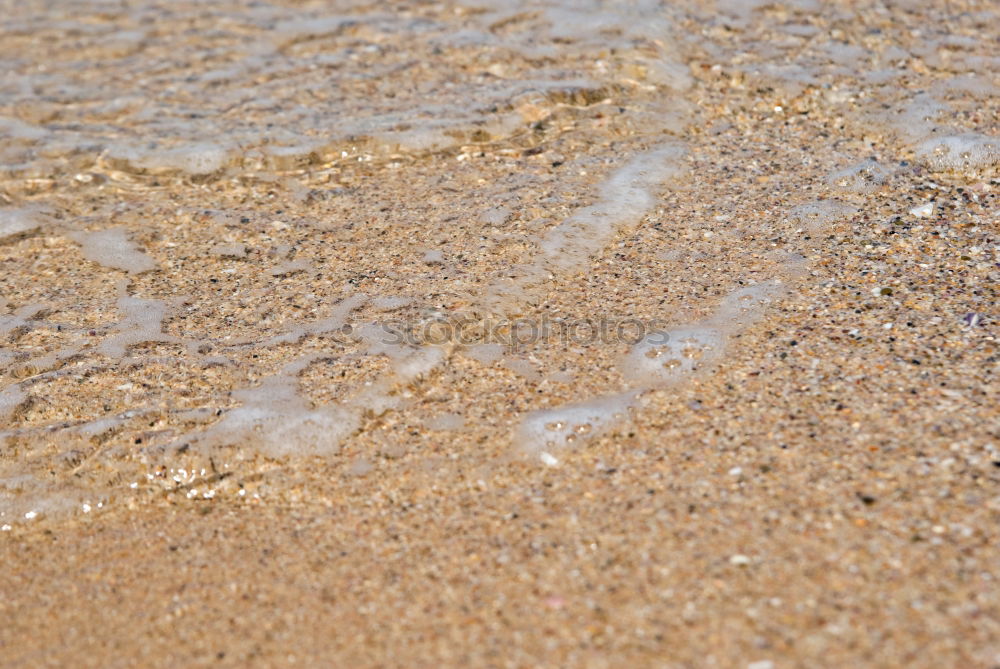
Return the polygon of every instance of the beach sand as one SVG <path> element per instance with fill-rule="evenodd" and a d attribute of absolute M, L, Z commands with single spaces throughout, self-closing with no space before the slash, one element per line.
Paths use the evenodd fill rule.
<path fill-rule="evenodd" d="M 322 666 L 671 667 L 1000 666 L 1000 413 L 997 396 L 1000 253 L 1000 10 L 995 3 L 509 3 L 113 3 L 5 2 L 0 36 L 0 522 L 0 665 L 13 666 L 317 665 Z"/>

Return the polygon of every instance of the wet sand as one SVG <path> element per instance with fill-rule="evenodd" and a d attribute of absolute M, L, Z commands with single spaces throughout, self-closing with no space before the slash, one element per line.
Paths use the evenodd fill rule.
<path fill-rule="evenodd" d="M 990 3 L 825 4 L 429 5 L 213 4 L 32 3 L 11 7 L 2 25 L 0 118 L 0 664 L 15 666 L 237 665 L 658 667 L 997 666 L 1000 662 L 1000 420 L 997 406 L 1000 183 L 998 8 Z M 667 338 L 662 347 L 615 329 L 625 323 Z M 540 322 L 576 328 L 573 335 L 529 336 Z"/>

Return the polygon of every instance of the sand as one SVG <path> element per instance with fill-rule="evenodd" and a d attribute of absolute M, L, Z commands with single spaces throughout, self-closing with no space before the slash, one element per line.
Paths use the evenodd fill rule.
<path fill-rule="evenodd" d="M 658 667 L 1000 666 L 1000 412 L 997 407 L 1000 151 L 996 3 L 606 3 L 392 3 L 136 3 L 130 8 L 89 1 L 8 3 L 0 30 L 0 454 L 0 665 L 11 666 L 317 665 L 321 666 Z"/>

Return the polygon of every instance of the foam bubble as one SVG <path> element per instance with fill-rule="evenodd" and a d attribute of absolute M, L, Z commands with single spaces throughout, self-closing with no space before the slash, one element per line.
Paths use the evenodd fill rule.
<path fill-rule="evenodd" d="M 721 355 L 725 344 L 725 335 L 721 329 L 709 327 L 693 326 L 651 333 L 632 347 L 619 363 L 619 369 L 626 381 L 633 386 L 658 386 L 671 385 L 683 380 Z"/>
<path fill-rule="evenodd" d="M 843 220 L 857 213 L 857 208 L 835 200 L 818 200 L 798 205 L 792 208 L 788 214 L 811 230 L 815 230 L 833 222 Z"/>
<path fill-rule="evenodd" d="M 693 86 L 694 80 L 687 65 L 670 60 L 656 59 L 645 61 L 644 66 L 645 79 L 652 83 L 664 86 L 677 91 L 686 91 Z"/>
<path fill-rule="evenodd" d="M 0 116 L 0 135 L 7 139 L 21 140 L 32 143 L 45 138 L 49 135 L 48 131 L 42 128 L 25 123 L 18 119 Z"/>
<path fill-rule="evenodd" d="M 597 203 L 577 211 L 549 230 L 537 241 L 541 253 L 531 262 L 507 268 L 507 278 L 497 281 L 488 289 L 484 298 L 485 307 L 492 310 L 501 310 L 524 299 L 529 289 L 546 280 L 550 274 L 560 274 L 584 270 L 590 258 L 607 245 L 616 234 L 623 234 L 638 225 L 656 202 L 656 196 L 666 181 L 679 175 L 685 169 L 681 159 L 686 153 L 684 146 L 676 142 L 670 142 L 635 157 L 615 172 L 600 186 Z"/>
<path fill-rule="evenodd" d="M 1000 139 L 975 133 L 966 133 L 962 134 L 939 137 L 926 140 L 918 145 L 915 150 L 916 158 L 929 168 L 939 171 L 979 172 L 1000 164 Z"/>
<path fill-rule="evenodd" d="M 395 375 L 401 381 L 410 381 L 427 374 L 439 365 L 445 358 L 444 350 L 434 347 L 424 347 L 404 356 L 395 359 L 392 368 Z"/>
<path fill-rule="evenodd" d="M 157 169 L 176 170 L 198 176 L 212 174 L 222 169 L 228 160 L 228 149 L 219 145 L 206 142 L 200 142 L 174 148 L 166 151 L 148 154 L 144 161 L 144 166 L 150 169 Z"/>
<path fill-rule="evenodd" d="M 372 299 L 372 306 L 375 310 L 385 312 L 395 311 L 403 308 L 413 303 L 413 299 L 408 297 L 400 296 L 383 296 Z"/>
<path fill-rule="evenodd" d="M 462 354 L 485 365 L 493 364 L 503 356 L 504 348 L 501 344 L 477 344 L 469 346 Z"/>
<path fill-rule="evenodd" d="M 0 391 L 0 420 L 5 421 L 10 420 L 22 406 L 26 404 L 29 399 L 28 395 L 17 385 L 12 385 Z"/>
<path fill-rule="evenodd" d="M 521 358 L 508 358 L 503 361 L 503 366 L 518 375 L 530 381 L 537 381 L 541 379 L 541 375 L 538 371 L 535 365 L 528 360 Z"/>
<path fill-rule="evenodd" d="M 31 304 L 23 306 L 15 311 L 11 314 L 0 314 L 0 338 L 6 338 L 12 335 L 16 338 L 19 333 L 29 328 L 32 320 L 39 318 L 48 311 L 47 306 L 40 304 Z"/>
<path fill-rule="evenodd" d="M 637 392 L 627 392 L 594 399 L 582 403 L 535 411 L 527 415 L 519 426 L 515 438 L 520 447 L 527 453 L 535 456 L 559 450 L 593 438 L 608 431 L 627 417 L 629 409 L 635 405 Z"/>
<path fill-rule="evenodd" d="M 764 308 L 782 292 L 783 288 L 778 282 L 771 281 L 740 288 L 727 295 L 710 318 L 702 323 L 651 333 L 632 347 L 619 363 L 619 369 L 626 381 L 633 387 L 659 387 L 676 384 L 705 367 L 723 354 L 728 337 L 734 332 L 749 326 L 763 315 Z"/>
<path fill-rule="evenodd" d="M 248 446 L 268 456 L 277 457 L 289 455 L 330 455 L 338 452 L 342 441 L 360 426 L 359 413 L 334 405 L 314 408 L 298 394 L 296 377 L 284 372 L 264 379 L 259 386 L 235 391 L 233 397 L 242 402 L 241 406 L 226 412 L 220 421 L 200 433 L 179 441 L 205 449 L 227 446 Z"/>
<path fill-rule="evenodd" d="M 554 271 L 565 271 L 581 268 L 583 262 L 606 245 L 615 234 L 624 232 L 638 224 L 655 202 L 655 194 L 665 181 L 679 174 L 683 168 L 680 159 L 686 151 L 680 144 L 671 143 L 640 155 L 612 174 L 600 189 L 600 198 L 596 204 L 579 210 L 547 233 L 540 242 L 545 264 Z"/>
<path fill-rule="evenodd" d="M 875 120 L 887 124 L 890 130 L 899 137 L 908 142 L 918 141 L 933 133 L 939 126 L 938 119 L 951 110 L 947 104 L 927 93 L 920 93 L 907 100 L 895 108 L 888 111 L 873 113 Z"/>
<path fill-rule="evenodd" d="M 276 44 L 282 47 L 287 47 L 301 41 L 331 36 L 339 33 L 346 28 L 359 22 L 356 18 L 348 16 L 335 16 L 321 17 L 306 17 L 283 20 L 276 25 L 271 32 L 272 38 Z M 370 20 L 375 17 L 368 17 Z"/>
<path fill-rule="evenodd" d="M 882 186 L 891 173 L 874 159 L 868 159 L 832 173 L 827 179 L 830 184 L 850 191 L 861 192 L 870 192 Z"/>
<path fill-rule="evenodd" d="M 351 312 L 363 305 L 367 298 L 362 294 L 355 294 L 345 298 L 331 309 L 327 316 L 312 323 L 300 326 L 287 333 L 272 338 L 268 343 L 272 344 L 287 343 L 296 343 L 308 335 L 319 336 L 343 329 Z"/>
<path fill-rule="evenodd" d="M 240 259 L 245 257 L 247 253 L 246 245 L 242 243 L 227 243 L 223 244 L 219 244 L 213 247 L 210 252 L 212 255 L 227 258 L 235 258 Z"/>
<path fill-rule="evenodd" d="M 777 281 L 768 281 L 743 287 L 732 292 L 725 297 L 713 316 L 710 322 L 718 327 L 735 330 L 744 328 L 760 319 L 763 315 L 764 308 L 771 303 L 785 291 L 784 286 Z"/>
<path fill-rule="evenodd" d="M 181 173 L 193 176 L 207 176 L 218 172 L 230 162 L 230 152 L 227 147 L 211 142 L 192 142 L 169 148 L 146 149 L 127 145 L 117 145 L 108 148 L 104 157 L 117 167 L 126 171 L 162 174 Z"/>
<path fill-rule="evenodd" d="M 777 281 L 768 281 L 735 290 L 724 298 L 711 318 L 699 323 L 651 333 L 634 345 L 618 362 L 617 367 L 629 389 L 622 393 L 601 397 L 587 402 L 533 412 L 524 418 L 515 435 L 515 441 L 524 449 L 542 458 L 551 457 L 551 451 L 569 443 L 580 443 L 606 430 L 620 420 L 641 394 L 647 390 L 672 386 L 684 381 L 722 357 L 728 337 L 762 317 L 764 308 L 783 292 L 784 286 Z"/>
<path fill-rule="evenodd" d="M 428 429 L 438 431 L 456 431 L 465 428 L 465 421 L 462 415 L 457 413 L 444 413 L 427 420 L 425 424 Z"/>
<path fill-rule="evenodd" d="M 36 208 L 25 207 L 10 209 L 0 209 L 0 244 L 11 242 L 37 232 L 45 220 Z"/>
<path fill-rule="evenodd" d="M 144 299 L 126 296 L 118 300 L 117 307 L 124 315 L 124 319 L 115 326 L 115 333 L 103 340 L 97 348 L 98 353 L 119 359 L 124 356 L 129 347 L 148 342 L 179 343 L 180 339 L 162 333 L 162 322 L 168 311 L 167 305 L 159 300 Z"/>
<path fill-rule="evenodd" d="M 120 227 L 116 227 L 89 232 L 72 232 L 68 234 L 71 239 L 81 245 L 81 252 L 85 258 L 106 267 L 123 270 L 135 274 L 158 269 L 156 262 L 146 254 L 138 250 L 137 246 L 129 239 L 127 231 Z"/>

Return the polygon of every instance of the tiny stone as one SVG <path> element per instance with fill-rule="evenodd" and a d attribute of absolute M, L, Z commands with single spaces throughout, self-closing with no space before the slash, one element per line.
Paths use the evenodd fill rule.
<path fill-rule="evenodd" d="M 548 466 L 557 466 L 560 461 L 548 452 L 542 451 L 539 456 L 542 462 Z"/>

